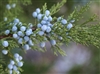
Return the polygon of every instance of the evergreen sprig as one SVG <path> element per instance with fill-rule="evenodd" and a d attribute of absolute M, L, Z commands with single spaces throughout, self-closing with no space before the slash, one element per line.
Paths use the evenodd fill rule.
<path fill-rule="evenodd" d="M 62 0 L 62 2 L 55 4 L 57 5 L 54 4 L 50 9 L 51 15 L 52 15 L 58 12 L 62 6 L 66 3 L 67 0 Z"/>
<path fill-rule="evenodd" d="M 99 40 L 100 34 L 100 24 L 89 25 L 89 27 L 87 24 L 94 21 L 96 17 L 96 15 L 94 15 L 82 23 L 78 25 L 79 24 L 75 24 L 81 19 L 82 14 L 88 10 L 89 6 L 89 4 L 88 4 L 84 6 L 79 9 L 75 8 L 75 10 L 69 15 L 67 19 L 64 19 L 64 16 L 58 17 L 54 16 L 53 18 L 52 15 L 56 14 L 64 4 L 66 1 L 67 0 L 62 0 L 62 2 L 58 3 L 55 5 L 54 5 L 49 9 L 47 9 L 47 4 L 45 3 L 43 7 L 41 9 L 39 8 L 35 9 L 37 10 L 33 12 L 32 15 L 35 21 L 36 22 L 27 24 L 25 21 L 19 20 L 21 18 L 17 18 L 22 15 L 22 7 L 19 5 L 22 4 L 24 5 L 31 4 L 31 0 L 13 0 L 15 1 L 9 0 L 7 5 L 5 7 L 5 11 L 3 15 L 4 16 L 4 20 L 0 21 L 0 48 L 1 46 L 0 52 L 1 58 L 2 60 L 2 56 L 5 55 L 9 58 L 10 61 L 9 61 L 7 66 L 3 65 L 1 59 L 0 62 L 0 73 L 4 74 L 7 72 L 10 74 L 18 74 L 23 71 L 22 70 L 21 68 L 23 65 L 22 56 L 18 55 L 20 54 L 15 51 L 16 52 L 12 52 L 13 49 L 18 48 L 23 50 L 20 50 L 25 52 L 30 49 L 34 49 L 33 50 L 45 52 L 46 51 L 45 44 L 46 42 L 50 42 L 52 49 L 55 55 L 61 54 L 62 55 L 66 55 L 65 53 L 60 47 L 63 43 L 67 44 L 71 41 L 76 41 L 74 42 L 80 43 L 86 45 L 93 45 L 99 48 L 100 48 L 100 38 Z M 3 27 L 4 26 L 6 27 Z"/>

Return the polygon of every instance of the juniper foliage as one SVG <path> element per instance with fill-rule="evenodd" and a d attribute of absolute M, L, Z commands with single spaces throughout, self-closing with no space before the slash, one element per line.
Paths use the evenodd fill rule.
<path fill-rule="evenodd" d="M 46 52 L 45 43 L 44 44 L 41 43 L 45 42 L 51 42 L 52 49 L 55 55 L 56 55 L 60 54 L 65 56 L 66 55 L 65 52 L 59 47 L 63 44 L 67 44 L 66 45 L 71 41 L 75 41 L 74 42 L 89 46 L 89 45 L 93 45 L 97 47 L 98 48 L 100 48 L 100 23 L 87 25 L 88 23 L 96 21 L 96 15 L 94 15 L 88 18 L 87 20 L 80 24 L 76 24 L 80 19 L 84 19 L 82 17 L 83 13 L 88 13 L 86 12 L 89 8 L 89 3 L 84 6 L 83 6 L 79 9 L 78 10 L 76 6 L 75 10 L 67 17 L 69 18 L 65 19 L 64 15 L 60 16 L 60 21 L 56 21 L 58 20 L 58 17 L 54 16 L 53 18 L 52 16 L 57 13 L 64 4 L 65 2 L 66 4 L 66 0 L 61 0 L 63 1 L 54 5 L 49 9 L 47 9 L 47 5 L 46 2 L 40 10 L 41 13 L 44 14 L 45 14 L 46 10 L 49 10 L 50 12 L 49 16 L 50 15 L 52 19 L 52 21 L 50 23 L 52 27 L 49 28 L 53 29 L 48 33 L 46 32 L 45 31 L 43 35 L 38 35 L 38 32 L 41 31 L 41 28 L 39 28 L 38 29 L 37 24 L 41 22 L 41 20 L 37 20 L 37 18 L 34 18 L 34 23 L 26 23 L 23 19 L 22 14 L 25 12 L 22 9 L 21 4 L 26 6 L 30 4 L 31 4 L 31 0 L 6 0 L 8 1 L 1 0 L 0 8 L 1 6 L 2 6 L 2 11 L 1 10 L 2 15 L 0 15 L 4 18 L 0 19 L 0 73 L 3 74 L 9 73 L 9 70 L 7 66 L 9 62 L 5 60 L 5 56 L 9 59 L 13 59 L 14 58 L 13 54 L 17 52 L 13 52 L 13 48 L 14 49 L 18 48 L 23 50 L 18 51 L 20 52 L 24 51 L 26 52 L 25 48 L 22 47 L 25 45 L 25 47 L 29 49 L 28 47 L 29 46 L 24 44 L 28 42 L 22 41 L 22 44 L 19 44 L 17 40 L 13 37 L 13 33 L 17 33 L 15 32 L 11 32 L 7 35 L 5 35 L 5 31 L 8 30 L 12 31 L 12 26 L 15 24 L 11 22 L 15 21 L 13 20 L 16 18 L 20 19 L 21 23 L 20 24 L 18 23 L 19 26 L 17 26 L 18 30 L 19 30 L 21 26 L 20 25 L 22 22 L 22 25 L 29 29 L 31 29 L 28 27 L 32 24 L 33 24 L 31 28 L 33 33 L 29 36 L 32 41 L 34 44 L 35 45 L 31 46 L 31 49 L 38 51 Z M 4 41 L 8 41 L 9 45 L 8 47 L 4 47 L 2 43 Z M 2 50 L 5 49 L 9 52 L 8 53 L 7 55 L 4 56 L 2 53 Z M 8 11 L 6 6 L 7 4 L 11 5 L 15 4 L 15 8 L 13 5 L 10 9 L 8 5 Z M 22 69 L 18 67 L 19 72 L 22 72 Z M 13 74 L 18 74 L 18 72 L 14 71 L 13 70 Z M 40 43 L 42 44 L 41 46 L 43 47 L 38 46 L 39 44 Z M 3 7 L 2 5 L 2 3 L 6 5 L 4 6 Z M 14 51 L 16 51 L 15 49 Z M 42 18 L 43 20 L 43 17 Z"/>

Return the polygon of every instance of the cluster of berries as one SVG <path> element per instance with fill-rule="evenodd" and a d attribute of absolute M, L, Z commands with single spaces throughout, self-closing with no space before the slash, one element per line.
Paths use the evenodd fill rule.
<path fill-rule="evenodd" d="M 51 14 L 49 10 L 45 10 L 45 11 L 42 15 L 40 8 L 37 8 L 32 14 L 32 15 L 36 20 L 37 18 L 37 20 L 39 23 L 37 25 L 38 28 L 40 28 L 40 31 L 37 33 L 41 36 L 43 36 L 45 34 L 50 35 L 48 34 L 52 33 L 52 28 L 55 28 L 53 26 L 55 25 L 53 24 L 52 23 L 53 19 L 51 15 L 49 14 Z M 62 18 L 63 17 L 58 17 L 57 20 L 58 23 L 59 21 L 62 25 L 66 25 L 67 23 L 67 29 L 69 29 L 69 30 L 73 27 L 72 23 L 68 23 L 67 20 Z M 50 40 L 51 45 L 55 45 L 56 44 L 56 40 Z M 45 42 L 44 41 L 40 43 L 41 48 L 42 47 L 45 47 Z M 57 37 L 61 40 L 62 40 L 62 37 L 61 36 Z"/>
<path fill-rule="evenodd" d="M 9 10 L 12 8 L 15 8 L 16 6 L 16 4 L 14 3 L 10 4 L 8 4 L 6 5 L 6 9 Z M 7 17 L 4 17 L 4 21 L 7 21 Z"/>
<path fill-rule="evenodd" d="M 29 50 L 31 47 L 32 46 L 34 45 L 33 42 L 30 37 L 33 33 L 32 30 L 32 24 L 28 25 L 30 26 L 28 27 L 23 26 L 21 22 L 20 22 L 18 18 L 15 18 L 13 22 L 8 25 L 11 25 L 11 28 L 7 30 L 4 31 L 5 36 L 6 35 L 10 35 L 11 34 L 13 38 L 17 41 L 18 41 L 18 42 L 22 47 L 24 50 Z M 15 59 L 13 60 L 11 60 L 9 66 L 8 64 L 9 73 L 12 74 L 14 72 L 16 72 L 18 74 L 21 72 L 19 70 L 18 72 L 18 67 L 22 67 L 23 66 L 23 62 L 21 62 L 22 58 L 21 55 L 20 57 L 18 53 L 15 53 L 13 58 Z M 9 51 L 8 50 L 7 48 L 9 47 L 9 41 L 5 40 L 3 42 L 2 40 L 2 45 L 4 49 L 2 51 L 3 54 L 6 55 L 7 55 Z"/>
<path fill-rule="evenodd" d="M 5 30 L 4 34 L 7 35 L 11 34 L 13 38 L 17 41 L 18 41 L 18 44 L 20 44 L 24 50 L 28 50 L 31 49 L 32 46 L 34 46 L 34 44 L 31 38 L 32 35 L 37 35 L 35 34 L 34 34 L 32 29 L 33 27 L 32 23 L 31 25 L 30 23 L 26 28 L 26 26 L 22 24 L 18 18 L 15 18 L 13 22 L 9 24 L 11 27 L 10 29 L 6 30 Z M 49 34 L 53 34 L 52 29 L 54 25 L 52 24 L 53 20 L 53 19 L 49 10 L 46 10 L 44 14 L 42 14 L 40 8 L 38 8 L 35 10 L 36 11 L 32 13 L 32 15 L 36 20 L 37 18 L 38 23 L 37 24 L 37 28 L 39 28 L 39 31 L 37 33 L 38 35 L 43 36 L 46 34 L 48 36 Z M 11 59 L 10 62 L 8 65 L 9 73 L 12 74 L 14 72 L 16 72 L 18 74 L 20 73 L 19 68 L 20 67 L 24 66 L 23 65 L 22 58 L 18 53 L 15 53 L 12 61 Z M 68 24 L 67 20 L 62 18 L 63 17 L 58 17 L 57 20 L 58 23 L 59 21 L 62 25 L 66 25 L 67 23 L 67 29 L 69 29 L 69 30 L 73 27 L 72 22 L 75 22 L 73 21 L 69 23 Z M 9 54 L 8 53 L 7 47 L 9 47 L 9 42 L 7 40 L 3 40 L 5 41 L 2 41 L 2 44 L 4 49 L 2 51 L 3 54 L 5 55 Z M 9 11 L 11 8 L 15 8 L 16 4 L 12 4 L 12 5 L 7 4 L 6 7 Z M 52 39 L 51 41 L 50 39 L 50 42 L 52 46 L 56 45 L 56 40 Z M 43 47 L 41 48 L 45 47 L 45 43 L 47 42 L 43 41 L 41 42 L 40 43 L 40 47 Z M 63 39 L 61 36 L 57 37 L 61 40 Z M 4 21 L 7 21 L 7 19 L 5 16 Z"/>
<path fill-rule="evenodd" d="M 14 60 L 10 60 L 10 63 L 8 64 L 9 74 L 14 74 L 12 73 L 20 74 L 19 68 L 23 66 L 23 62 L 21 60 L 23 59 L 22 56 L 21 56 L 17 53 L 15 53 L 14 56 Z"/>
<path fill-rule="evenodd" d="M 11 8 L 15 8 L 16 6 L 16 4 L 14 2 L 13 4 L 9 5 L 11 4 L 7 4 L 6 7 L 9 11 Z"/>
<path fill-rule="evenodd" d="M 42 28 L 41 29 L 38 33 L 40 36 L 44 35 L 45 31 L 47 33 L 50 33 L 52 28 L 53 24 L 51 24 L 52 18 L 50 15 L 50 11 L 48 10 L 45 11 L 45 14 L 42 14 L 40 9 L 38 7 L 35 12 L 32 13 L 32 15 L 35 19 L 36 17 L 39 22 L 37 25 L 38 28 Z"/>
<path fill-rule="evenodd" d="M 20 74 L 20 71 L 17 69 L 23 66 L 23 62 L 21 60 L 23 59 L 22 56 L 21 56 L 17 53 L 15 53 L 12 61 L 11 59 L 9 65 L 8 63 L 9 74 L 13 74 L 13 72 L 18 73 L 16 74 Z M 9 45 L 8 41 L 3 41 L 2 44 L 5 48 L 9 46 Z M 2 50 L 2 53 L 5 55 L 9 54 L 8 53 L 8 51 L 9 50 L 6 49 Z"/>
<path fill-rule="evenodd" d="M 57 20 L 57 22 L 61 22 L 64 26 L 65 25 L 67 24 L 67 29 L 69 30 L 73 27 L 72 23 L 76 20 L 72 20 L 68 23 L 67 20 L 62 18 L 63 17 L 58 17 Z"/>
<path fill-rule="evenodd" d="M 30 49 L 30 46 L 33 46 L 34 45 L 30 37 L 34 33 L 32 32 L 32 28 L 31 28 L 32 26 L 30 27 L 31 26 L 27 27 L 22 25 L 22 23 L 19 21 L 19 19 L 16 18 L 16 19 L 14 19 L 14 22 L 9 24 L 12 25 L 12 27 L 11 30 L 7 30 L 5 31 L 5 35 L 7 35 L 12 33 L 13 38 L 17 40 L 19 44 L 21 44 L 22 46 L 25 50 L 29 50 Z M 10 32 L 12 32 L 10 33 Z M 32 25 L 32 24 L 31 25 Z"/>
<path fill-rule="evenodd" d="M 46 10 L 44 14 L 42 14 L 40 8 L 37 8 L 32 14 L 33 17 L 37 19 L 39 23 L 37 25 L 38 28 L 40 28 L 40 31 L 37 33 L 41 36 L 43 36 L 46 32 L 46 34 L 50 34 L 52 30 L 53 26 L 53 24 L 51 23 L 53 19 L 51 15 L 50 16 L 50 11 L 48 10 Z M 55 45 L 56 44 L 56 40 L 50 40 L 51 45 Z M 45 47 L 45 42 L 44 41 L 40 43 L 40 47 L 43 47 L 41 48 Z"/>

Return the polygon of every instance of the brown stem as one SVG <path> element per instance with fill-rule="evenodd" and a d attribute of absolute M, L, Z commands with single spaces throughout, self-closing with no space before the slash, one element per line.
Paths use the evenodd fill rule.
<path fill-rule="evenodd" d="M 12 37 L 12 34 L 8 34 L 10 35 L 0 35 L 0 40 L 7 37 Z M 32 28 L 33 32 L 34 31 L 38 28 L 35 26 L 33 27 Z"/>
<path fill-rule="evenodd" d="M 8 34 L 10 35 L 4 35 L 0 36 L 0 40 L 7 37 L 12 37 L 12 34 Z"/>

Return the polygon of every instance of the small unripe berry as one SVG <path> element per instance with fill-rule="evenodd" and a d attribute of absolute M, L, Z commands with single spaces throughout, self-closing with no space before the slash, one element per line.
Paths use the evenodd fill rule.
<path fill-rule="evenodd" d="M 32 31 L 31 27 L 30 29 L 26 29 L 29 30 L 31 33 Z"/>
<path fill-rule="evenodd" d="M 16 63 L 12 60 L 11 59 L 10 64 L 14 65 Z"/>
<path fill-rule="evenodd" d="M 46 23 L 45 19 L 44 21 L 43 19 L 41 22 L 42 25 L 45 25 Z"/>
<path fill-rule="evenodd" d="M 61 36 L 57 37 L 61 40 L 63 39 Z"/>
<path fill-rule="evenodd" d="M 20 22 L 18 18 L 15 18 L 14 21 L 14 23 L 19 23 Z"/>
<path fill-rule="evenodd" d="M 19 22 L 18 25 L 21 26 L 22 26 L 22 22 Z"/>
<path fill-rule="evenodd" d="M 56 41 L 54 40 L 52 40 L 50 41 L 51 45 L 56 45 Z"/>
<path fill-rule="evenodd" d="M 39 28 L 42 26 L 39 22 L 37 25 L 38 29 Z"/>
<path fill-rule="evenodd" d="M 23 31 L 27 30 L 26 29 L 26 27 L 25 26 L 21 26 L 20 30 Z"/>
<path fill-rule="evenodd" d="M 28 44 L 26 44 L 22 47 L 26 50 L 29 50 L 30 48 Z"/>
<path fill-rule="evenodd" d="M 50 28 L 52 24 L 50 23 L 47 24 Z"/>
<path fill-rule="evenodd" d="M 45 26 L 44 24 L 41 28 L 42 31 L 45 31 L 47 28 L 46 24 Z"/>
<path fill-rule="evenodd" d="M 4 47 L 8 47 L 9 44 L 8 41 L 3 41 L 2 44 Z"/>
<path fill-rule="evenodd" d="M 49 16 L 50 12 L 51 11 L 47 10 L 45 12 L 46 16 Z"/>
<path fill-rule="evenodd" d="M 41 37 L 44 33 L 44 31 L 39 31 L 38 33 Z"/>
<path fill-rule="evenodd" d="M 9 74 L 12 74 L 12 70 L 9 70 Z"/>
<path fill-rule="evenodd" d="M 57 22 L 61 21 L 62 17 L 58 17 L 57 20 Z"/>
<path fill-rule="evenodd" d="M 19 62 L 20 61 L 19 58 L 15 58 L 16 62 Z"/>
<path fill-rule="evenodd" d="M 24 37 L 25 42 L 29 41 L 29 37 L 27 36 Z"/>
<path fill-rule="evenodd" d="M 14 39 L 18 38 L 18 35 L 17 34 L 13 34 L 13 38 L 16 38 Z"/>
<path fill-rule="evenodd" d="M 18 41 L 19 44 L 22 44 L 23 43 L 23 39 L 21 38 L 19 38 Z"/>
<path fill-rule="evenodd" d="M 19 56 L 18 59 L 21 60 L 23 59 L 22 56 Z"/>
<path fill-rule="evenodd" d="M 49 21 L 52 21 L 52 17 L 50 15 L 48 18 Z"/>
<path fill-rule="evenodd" d="M 38 7 L 36 10 L 37 13 L 40 13 L 40 9 Z"/>
<path fill-rule="evenodd" d="M 47 21 L 49 19 L 47 18 L 49 17 L 45 16 L 44 15 L 43 20 Z"/>
<path fill-rule="evenodd" d="M 28 43 L 31 47 L 32 46 L 34 45 L 31 39 L 30 41 L 29 39 Z"/>
<path fill-rule="evenodd" d="M 4 17 L 4 21 L 7 21 L 7 17 Z"/>
<path fill-rule="evenodd" d="M 30 36 L 32 33 L 32 31 L 30 30 L 28 30 L 24 33 L 28 36 Z"/>
<path fill-rule="evenodd" d="M 23 66 L 23 62 L 18 62 L 18 66 L 21 67 Z"/>
<path fill-rule="evenodd" d="M 10 70 L 14 67 L 13 66 L 12 64 L 9 64 L 8 67 Z"/>
<path fill-rule="evenodd" d="M 8 52 L 8 50 L 2 50 L 2 52 L 5 56 Z"/>
<path fill-rule="evenodd" d="M 15 31 L 17 31 L 17 27 L 15 26 L 13 26 L 12 29 L 13 33 Z"/>
<path fill-rule="evenodd" d="M 7 3 L 6 7 L 9 11 L 11 8 L 12 7 L 8 4 Z"/>
<path fill-rule="evenodd" d="M 61 23 L 65 25 L 66 23 L 67 25 L 67 22 L 64 18 L 63 20 L 62 18 Z"/>
<path fill-rule="evenodd" d="M 37 16 L 37 12 L 33 12 L 32 15 L 32 16 L 36 18 Z"/>
<path fill-rule="evenodd" d="M 13 9 L 14 7 L 15 9 L 16 4 L 14 3 L 11 5 Z"/>
<path fill-rule="evenodd" d="M 10 30 L 6 30 L 5 33 L 7 36 L 10 32 Z"/>
<path fill-rule="evenodd" d="M 41 48 L 45 47 L 45 42 L 41 42 L 40 45 L 40 47 L 43 47 Z"/>
<path fill-rule="evenodd" d="M 16 52 L 14 55 L 15 58 L 18 58 L 19 56 L 18 52 L 17 54 Z"/>
<path fill-rule="evenodd" d="M 32 28 L 33 26 L 33 24 L 31 23 L 29 23 L 29 28 Z"/>
<path fill-rule="evenodd" d="M 38 20 L 41 20 L 43 15 L 42 14 L 38 14 L 37 17 Z"/>
<path fill-rule="evenodd" d="M 18 31 L 18 35 L 23 37 L 24 35 L 22 31 Z"/>
<path fill-rule="evenodd" d="M 14 64 L 13 69 L 13 70 L 17 71 L 17 68 Z"/>
<path fill-rule="evenodd" d="M 72 23 L 76 21 L 74 20 L 69 21 Z"/>
<path fill-rule="evenodd" d="M 49 32 L 51 31 L 51 28 L 49 27 L 47 27 L 46 32 L 50 33 Z"/>
<path fill-rule="evenodd" d="M 71 29 L 73 26 L 70 22 L 67 26 L 67 29 Z"/>

